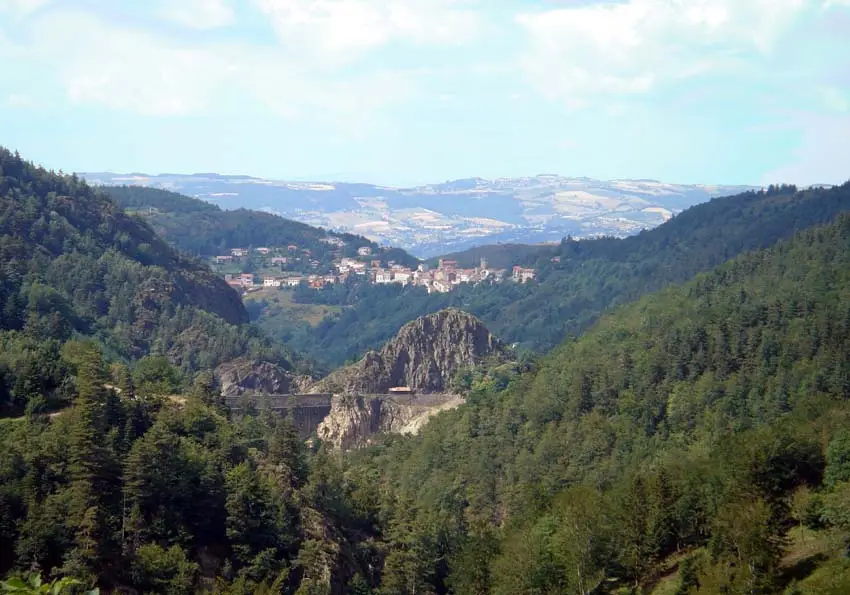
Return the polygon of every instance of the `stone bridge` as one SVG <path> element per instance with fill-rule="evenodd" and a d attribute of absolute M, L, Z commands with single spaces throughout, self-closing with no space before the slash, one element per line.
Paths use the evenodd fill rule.
<path fill-rule="evenodd" d="M 307 439 L 315 433 L 319 425 L 332 412 L 335 395 L 328 393 L 306 394 L 257 394 L 247 393 L 239 396 L 226 397 L 225 402 L 232 412 L 238 415 L 249 409 L 262 410 L 266 408 L 281 414 L 290 413 L 294 425 L 302 439 Z M 436 408 L 452 400 L 457 399 L 457 395 L 437 394 L 364 394 L 362 395 L 347 395 L 345 399 L 355 399 L 362 403 L 367 403 L 370 408 L 375 411 L 379 410 L 384 403 L 413 407 L 424 410 Z M 343 398 L 337 395 L 337 399 Z"/>

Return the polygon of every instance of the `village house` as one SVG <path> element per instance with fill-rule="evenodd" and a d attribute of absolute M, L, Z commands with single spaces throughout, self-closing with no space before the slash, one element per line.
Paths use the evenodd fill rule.
<path fill-rule="evenodd" d="M 408 270 L 401 270 L 393 272 L 393 280 L 395 283 L 399 283 L 403 285 L 410 283 L 412 277 L 412 273 Z"/>
<path fill-rule="evenodd" d="M 301 277 L 290 277 L 285 279 L 285 283 L 287 287 L 294 288 L 299 286 L 304 279 Z"/>
<path fill-rule="evenodd" d="M 438 269 L 446 271 L 451 271 L 457 268 L 457 262 L 454 260 L 443 259 L 439 259 L 438 264 Z"/>
<path fill-rule="evenodd" d="M 267 288 L 277 288 L 281 287 L 282 283 L 282 279 L 278 278 L 263 278 L 263 286 Z"/>
<path fill-rule="evenodd" d="M 235 248 L 231 249 L 231 255 L 238 258 L 247 257 L 249 253 L 247 249 L 243 248 Z"/>
<path fill-rule="evenodd" d="M 267 247 L 257 247 L 259 248 L 255 248 L 255 251 L 263 255 L 268 255 L 271 251 L 271 249 Z"/>
<path fill-rule="evenodd" d="M 287 257 L 273 257 L 271 260 L 271 264 L 274 265 L 282 265 L 287 263 L 288 261 Z"/>
<path fill-rule="evenodd" d="M 359 256 L 369 256 L 373 253 L 371 247 L 365 246 L 362 247 L 358 248 L 357 252 Z"/>
<path fill-rule="evenodd" d="M 452 288 L 450 284 L 439 280 L 435 280 L 432 284 L 431 287 L 434 291 L 442 293 L 450 292 Z"/>
<path fill-rule="evenodd" d="M 521 283 L 524 283 L 531 280 L 534 280 L 536 274 L 535 269 L 531 268 L 525 268 L 518 266 L 514 266 L 512 276 L 514 281 Z"/>
<path fill-rule="evenodd" d="M 243 287 L 253 287 L 254 283 L 254 275 L 251 273 L 242 273 L 239 278 L 241 282 Z"/>
<path fill-rule="evenodd" d="M 295 245 L 289 245 L 288 244 L 287 249 L 290 252 L 294 252 L 298 250 L 298 247 Z"/>
<path fill-rule="evenodd" d="M 217 264 L 225 264 L 232 263 L 233 259 L 233 255 L 220 255 L 215 257 L 215 260 Z"/>
<path fill-rule="evenodd" d="M 321 238 L 320 241 L 326 244 L 338 247 L 344 247 L 346 244 L 346 242 L 338 238 L 332 237 L 327 237 L 325 238 Z"/>
<path fill-rule="evenodd" d="M 393 272 L 391 271 L 381 269 L 375 273 L 374 282 L 378 284 L 384 284 L 393 282 Z"/>

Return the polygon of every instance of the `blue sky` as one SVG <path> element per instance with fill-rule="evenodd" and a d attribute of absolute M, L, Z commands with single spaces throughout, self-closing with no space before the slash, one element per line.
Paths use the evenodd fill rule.
<path fill-rule="evenodd" d="M 0 142 L 51 168 L 73 171 L 242 173 L 272 178 L 354 180 L 391 184 L 409 184 L 473 176 L 494 177 L 557 173 L 606 179 L 636 177 L 695 183 L 843 182 L 850 177 L 850 0 L 539 0 L 17 0 L 0 0 Z"/>

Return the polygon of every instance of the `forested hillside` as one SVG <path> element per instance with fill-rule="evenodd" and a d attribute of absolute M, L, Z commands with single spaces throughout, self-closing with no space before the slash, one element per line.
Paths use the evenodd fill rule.
<path fill-rule="evenodd" d="M 297 245 L 301 249 L 308 249 L 314 258 L 324 261 L 329 259 L 338 248 L 320 240 L 328 238 L 337 238 L 346 243 L 340 251 L 341 256 L 354 257 L 360 247 L 370 247 L 379 259 L 396 261 L 407 266 L 416 266 L 417 260 L 402 250 L 383 248 L 361 236 L 330 232 L 269 213 L 244 209 L 225 210 L 204 201 L 160 189 L 136 186 L 106 186 L 102 189 L 123 208 L 139 214 L 164 238 L 188 253 L 206 256 L 229 254 L 230 248 Z"/>
<path fill-rule="evenodd" d="M 652 586 L 677 551 L 682 561 L 678 593 L 771 593 L 783 590 L 793 575 L 783 562 L 788 530 L 796 524 L 822 530 L 838 539 L 828 570 L 800 584 L 822 585 L 794 593 L 842 593 L 850 586 L 850 563 L 840 558 L 850 533 L 847 514 L 850 492 L 850 407 L 850 217 L 842 216 L 835 225 L 808 231 L 769 250 L 746 255 L 685 285 L 665 290 L 606 316 L 583 338 L 563 344 L 540 364 L 538 372 L 519 377 L 505 390 L 493 389 L 487 381 L 475 385 L 467 406 L 437 418 L 415 439 L 399 439 L 365 454 L 355 466 L 361 476 L 380 469 L 397 503 L 387 536 L 391 544 L 382 584 L 417 584 L 417 592 L 500 593 L 604 593 L 623 585 Z"/>
<path fill-rule="evenodd" d="M 359 287 L 340 298 L 341 288 L 329 294 L 318 293 L 299 295 L 300 300 L 324 303 L 331 298 L 334 304 L 350 306 L 313 328 L 280 328 L 278 334 L 291 341 L 294 348 L 336 365 L 383 344 L 403 324 L 422 315 L 454 305 L 478 316 L 496 335 L 509 342 L 540 353 L 560 343 L 565 336 L 579 334 L 596 321 L 602 312 L 673 283 L 683 282 L 746 251 L 767 247 L 799 230 L 830 221 L 839 213 L 850 209 L 850 182 L 837 188 L 801 190 L 785 186 L 716 200 L 690 208 L 661 226 L 629 238 L 576 241 L 566 239 L 558 246 L 542 250 L 536 261 L 539 283 L 463 286 L 448 294 L 427 294 L 419 288 Z M 556 255 L 561 262 L 551 262 Z"/>
<path fill-rule="evenodd" d="M 153 399 L 128 399 L 106 388 L 105 362 L 93 345 L 78 342 L 64 347 L 73 410 L 50 420 L 36 415 L 0 425 L 0 505 L 1 573 L 9 569 L 67 573 L 105 588 L 130 587 L 147 592 L 191 593 L 202 587 L 220 593 L 471 594 L 650 593 L 845 593 L 850 585 L 850 564 L 843 555 L 850 540 L 850 406 L 850 216 L 809 231 L 767 250 L 744 255 L 682 286 L 672 287 L 608 314 L 582 338 L 566 342 L 530 372 L 475 370 L 457 380 L 470 388 L 467 405 L 436 417 L 416 438 L 393 437 L 381 446 L 346 455 L 304 451 L 289 423 L 265 412 L 230 421 L 218 408 L 214 389 L 200 378 L 180 405 Z"/>
<path fill-rule="evenodd" d="M 20 411 L 29 406 L 56 406 L 64 399 L 67 370 L 61 352 L 63 342 L 84 337 L 95 339 L 112 359 L 128 363 L 152 354 L 166 357 L 188 374 L 212 366 L 236 355 L 263 357 L 287 365 L 285 352 L 247 324 L 248 315 L 238 295 L 204 265 L 184 256 L 160 239 L 148 225 L 126 214 L 106 196 L 73 176 L 61 176 L 38 167 L 0 148 L 0 368 L 0 410 Z"/>

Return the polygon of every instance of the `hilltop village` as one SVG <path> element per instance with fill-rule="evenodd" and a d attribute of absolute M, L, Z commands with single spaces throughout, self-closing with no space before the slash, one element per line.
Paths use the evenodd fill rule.
<path fill-rule="evenodd" d="M 507 281 L 525 283 L 536 279 L 536 269 L 515 266 L 511 269 L 491 269 L 485 259 L 481 259 L 479 266 L 471 269 L 459 268 L 457 261 L 440 259 L 436 268 L 421 263 L 414 269 L 391 260 L 386 261 L 373 257 L 373 248 L 366 246 L 358 248 L 356 257 L 336 257 L 327 263 L 313 257 L 310 250 L 289 245 L 282 247 L 232 248 L 229 254 L 215 256 L 212 264 L 230 286 L 243 293 L 263 288 L 295 288 L 303 285 L 318 290 L 326 286 L 344 282 L 352 276 L 373 284 L 393 284 L 424 287 L 428 292 L 448 293 L 461 284 L 500 283 Z M 324 243 L 336 242 L 341 249 L 345 242 L 336 238 L 325 238 Z"/>

